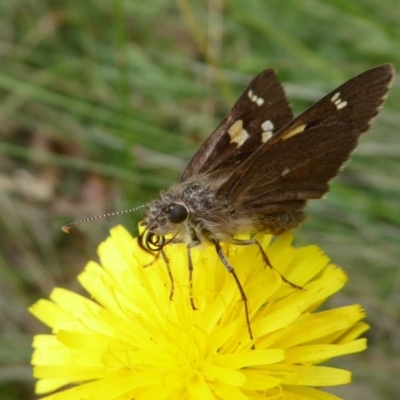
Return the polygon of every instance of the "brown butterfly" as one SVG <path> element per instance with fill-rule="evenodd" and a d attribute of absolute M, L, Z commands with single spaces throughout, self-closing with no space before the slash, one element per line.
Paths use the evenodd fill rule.
<path fill-rule="evenodd" d="M 169 243 L 187 243 L 189 281 L 191 286 L 193 266 L 190 250 L 205 241 L 213 243 L 220 259 L 236 281 L 245 305 L 247 327 L 251 338 L 252 334 L 248 313 L 246 296 L 233 268 L 221 249 L 220 242 L 228 242 L 238 245 L 257 245 L 266 265 L 272 266 L 260 244 L 254 239 L 243 240 L 235 238 L 240 234 L 269 233 L 276 235 L 298 226 L 304 219 L 304 209 L 307 200 L 319 198 L 329 190 L 328 184 L 355 148 L 361 134 L 367 131 L 372 121 L 376 117 L 389 89 L 394 73 L 392 65 L 383 65 L 371 69 L 349 80 L 317 102 L 295 119 L 282 87 L 273 70 L 269 69 L 262 72 L 251 81 L 236 103 L 217 128 L 203 144 L 184 170 L 180 182 L 161 194 L 159 198 L 147 205 L 148 210 L 142 225 L 146 228 L 140 239 L 143 247 L 162 255 L 169 268 L 168 260 L 163 249 Z M 72 223 L 62 228 L 66 231 L 77 223 Z M 173 292 L 173 281 L 171 277 L 171 297 Z"/>

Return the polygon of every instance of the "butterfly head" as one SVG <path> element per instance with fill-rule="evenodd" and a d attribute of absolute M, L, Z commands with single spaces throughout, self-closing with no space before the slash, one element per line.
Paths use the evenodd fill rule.
<path fill-rule="evenodd" d="M 185 236 L 188 224 L 189 214 L 190 213 L 188 207 L 182 203 L 173 201 L 162 197 L 159 199 L 154 201 L 148 205 L 148 211 L 143 222 L 140 224 L 146 228 L 140 237 L 140 242 L 143 248 L 153 251 L 161 250 L 166 244 L 178 237 L 180 239 Z"/>

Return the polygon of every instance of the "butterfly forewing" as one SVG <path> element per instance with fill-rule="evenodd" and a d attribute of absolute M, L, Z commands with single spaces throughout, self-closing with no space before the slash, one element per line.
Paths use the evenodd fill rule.
<path fill-rule="evenodd" d="M 292 112 L 282 87 L 273 69 L 267 69 L 255 77 L 249 84 L 231 110 L 216 129 L 203 144 L 189 163 L 180 180 L 184 181 L 196 174 L 208 172 L 221 168 L 235 166 L 242 162 L 252 154 L 267 140 L 276 132 L 293 119 Z"/>
<path fill-rule="evenodd" d="M 321 197 L 328 189 L 328 181 L 337 174 L 340 167 L 347 159 L 356 146 L 360 135 L 367 130 L 373 118 L 377 115 L 386 95 L 393 77 L 393 68 L 389 65 L 383 65 L 367 71 L 348 81 L 327 95 L 274 135 L 271 139 L 261 146 L 243 163 L 233 172 L 229 178 L 218 190 L 218 196 L 227 196 L 235 209 L 257 209 L 259 213 L 264 214 L 279 212 L 279 204 L 283 213 L 295 209 L 303 208 L 306 199 Z"/>

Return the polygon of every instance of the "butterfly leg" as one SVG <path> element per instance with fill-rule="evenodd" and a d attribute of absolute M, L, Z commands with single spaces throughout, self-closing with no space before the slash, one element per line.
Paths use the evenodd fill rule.
<path fill-rule="evenodd" d="M 172 301 L 174 293 L 174 279 L 171 270 L 169 260 L 164 250 L 165 249 L 161 249 L 159 253 L 161 253 L 163 259 L 165 263 L 170 282 L 170 291 L 169 300 Z"/>
<path fill-rule="evenodd" d="M 191 254 L 191 249 L 199 245 L 201 243 L 197 240 L 194 240 L 188 244 L 187 247 L 188 273 L 189 271 L 189 282 L 190 302 L 193 310 L 197 309 L 194 303 L 193 294 L 193 264 Z M 171 301 L 173 297 L 174 287 L 174 282 L 169 263 L 169 261 L 163 249 L 160 250 L 160 251 L 166 264 L 171 283 L 171 288 L 170 299 Z M 182 243 L 182 241 L 178 239 L 174 239 L 170 242 L 171 244 Z"/>
<path fill-rule="evenodd" d="M 194 303 L 193 294 L 193 264 L 191 254 L 191 249 L 197 246 L 201 243 L 200 242 L 196 240 L 194 240 L 187 245 L 187 254 L 188 264 L 189 280 L 190 300 L 191 305 L 193 310 L 197 309 Z"/>
<path fill-rule="evenodd" d="M 258 241 L 254 239 L 241 240 L 239 239 L 233 239 L 233 244 L 236 245 L 244 246 L 249 245 L 257 245 L 258 248 L 262 256 L 264 263 L 269 267 L 277 272 L 281 278 L 283 282 L 287 283 L 288 284 L 294 288 L 301 290 L 303 290 L 303 288 L 302 287 L 295 284 L 288 280 L 278 271 L 273 267 L 267 255 L 262 247 Z"/>
<path fill-rule="evenodd" d="M 174 291 L 174 279 L 171 271 L 170 264 L 169 260 L 163 248 L 161 248 L 156 254 L 153 260 L 149 263 L 142 267 L 146 268 L 152 265 L 157 261 L 160 256 L 161 255 L 165 263 L 170 282 L 170 293 L 169 298 L 172 302 Z"/>
<path fill-rule="evenodd" d="M 252 329 L 250 324 L 250 320 L 248 306 L 248 301 L 243 288 L 238 277 L 237 277 L 236 273 L 234 269 L 230 264 L 222 250 L 219 241 L 213 240 L 216 250 L 217 254 L 227 270 L 233 277 L 239 290 L 242 300 L 244 304 L 246 322 L 250 339 L 253 340 L 253 334 Z"/>

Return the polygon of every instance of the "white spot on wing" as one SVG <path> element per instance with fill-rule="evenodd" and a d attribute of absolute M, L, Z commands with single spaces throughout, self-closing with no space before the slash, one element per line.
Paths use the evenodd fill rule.
<path fill-rule="evenodd" d="M 259 106 L 262 106 L 260 105 L 264 104 L 264 99 L 261 97 L 259 97 L 250 89 L 247 94 L 250 100 Z"/>
<path fill-rule="evenodd" d="M 262 130 L 265 131 L 273 131 L 274 125 L 271 120 L 268 120 L 264 121 L 261 125 Z"/>
<path fill-rule="evenodd" d="M 334 102 L 338 99 L 339 99 L 340 95 L 340 92 L 337 92 L 332 96 L 331 101 Z"/>
<path fill-rule="evenodd" d="M 332 97 L 331 100 L 338 110 L 342 109 L 347 106 L 348 102 L 346 101 L 342 101 L 342 99 L 340 97 L 340 92 L 336 92 Z"/>
<path fill-rule="evenodd" d="M 237 120 L 236 122 L 232 124 L 230 128 L 228 130 L 228 135 L 229 133 L 231 139 L 230 142 L 232 143 L 236 143 L 239 147 L 246 141 L 249 136 L 248 132 L 244 129 L 243 128 L 243 120 Z"/>
<path fill-rule="evenodd" d="M 343 108 L 347 106 L 348 102 L 347 104 L 347 101 L 341 101 L 343 102 L 339 102 L 338 104 L 335 103 L 336 106 L 338 110 Z"/>
<path fill-rule="evenodd" d="M 272 136 L 272 131 L 264 131 L 262 134 L 262 143 L 266 143 Z"/>
<path fill-rule="evenodd" d="M 259 107 L 260 106 L 264 103 L 264 99 L 260 97 L 258 97 L 256 101 L 256 103 Z"/>
<path fill-rule="evenodd" d="M 261 124 L 262 134 L 262 142 L 264 143 L 266 142 L 272 137 L 273 133 L 274 125 L 271 120 L 266 120 Z"/>

